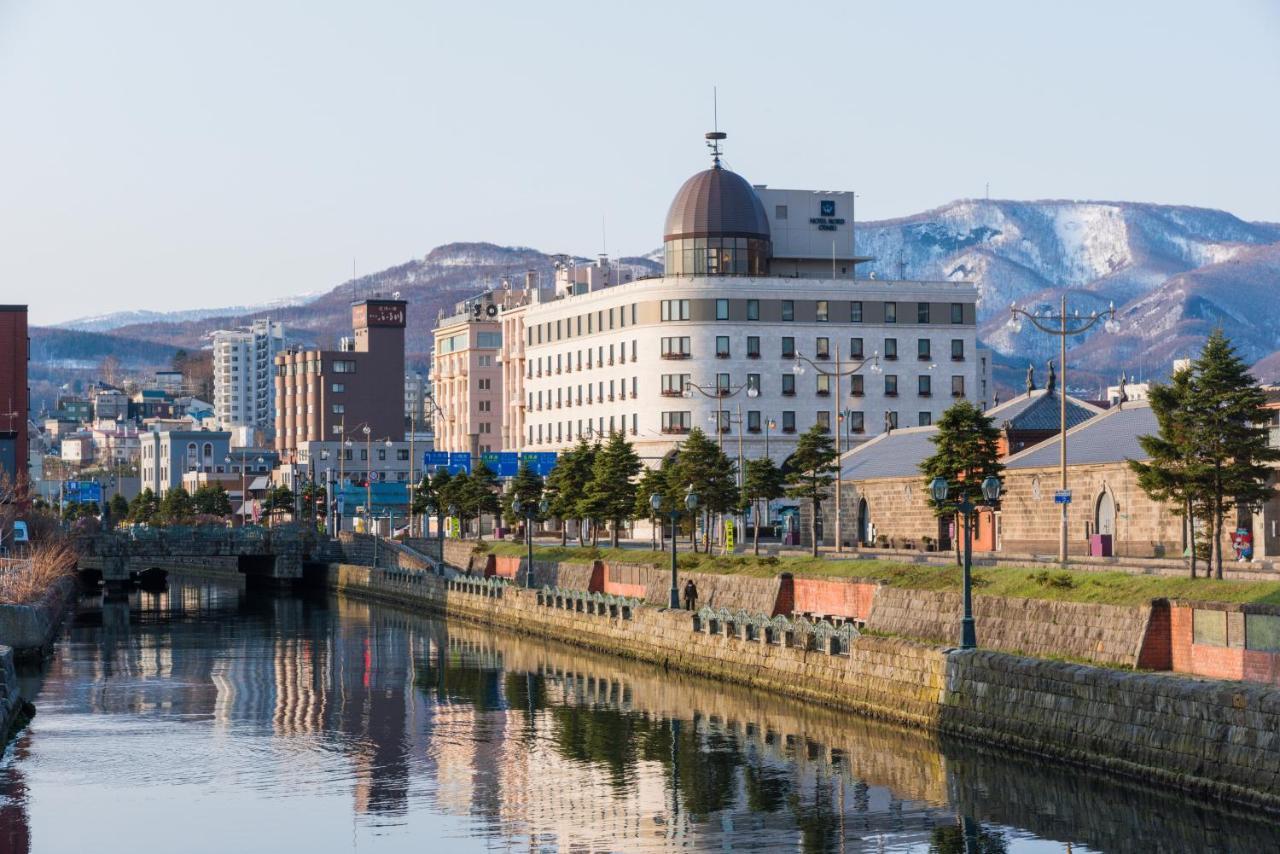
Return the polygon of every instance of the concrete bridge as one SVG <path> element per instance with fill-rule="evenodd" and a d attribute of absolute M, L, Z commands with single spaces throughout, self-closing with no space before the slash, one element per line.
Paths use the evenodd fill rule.
<path fill-rule="evenodd" d="M 256 526 L 233 528 L 209 525 L 205 526 L 136 529 L 125 532 L 102 532 L 79 538 L 76 543 L 80 554 L 78 568 L 83 580 L 92 585 L 102 582 L 109 593 L 124 589 L 133 584 L 159 585 L 164 583 L 170 571 L 186 571 L 222 575 L 243 574 L 249 583 L 285 587 L 303 579 L 305 563 L 340 559 L 341 549 L 337 543 L 304 526 L 284 525 L 269 529 Z"/>

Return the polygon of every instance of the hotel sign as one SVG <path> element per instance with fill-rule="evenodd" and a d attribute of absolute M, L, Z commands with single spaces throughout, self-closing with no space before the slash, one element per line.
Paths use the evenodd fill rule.
<path fill-rule="evenodd" d="M 353 325 L 357 327 L 384 326 L 401 327 L 406 326 L 405 308 L 404 304 L 369 302 L 353 307 Z"/>
<path fill-rule="evenodd" d="M 837 231 L 837 226 L 845 225 L 845 219 L 836 215 L 836 204 L 834 199 L 822 199 L 820 203 L 819 216 L 810 218 L 810 223 L 818 226 L 819 231 Z"/>

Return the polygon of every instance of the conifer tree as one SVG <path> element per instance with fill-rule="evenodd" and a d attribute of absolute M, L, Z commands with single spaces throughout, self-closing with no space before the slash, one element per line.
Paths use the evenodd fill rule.
<path fill-rule="evenodd" d="M 149 487 L 145 487 L 130 503 L 128 519 L 135 524 L 149 524 L 155 521 L 159 503 L 154 491 Z"/>
<path fill-rule="evenodd" d="M 735 478 L 734 462 L 699 428 L 694 427 L 680 446 L 675 463 L 676 479 L 687 488 L 691 486 L 699 499 L 699 508 L 706 520 L 712 515 L 731 511 L 737 507 L 739 499 Z M 704 524 L 705 536 L 709 537 L 711 525 Z"/>
<path fill-rule="evenodd" d="M 512 525 L 523 523 L 526 515 L 531 514 L 535 520 L 541 521 L 538 505 L 543 493 L 544 485 L 543 478 L 524 462 L 522 461 L 515 477 L 511 480 L 502 496 L 502 511 L 505 519 Z M 518 497 L 522 506 L 521 514 L 514 514 L 513 503 Z"/>
<path fill-rule="evenodd" d="M 661 524 L 651 505 L 651 496 L 655 494 L 665 496 L 667 489 L 665 470 L 661 468 L 645 468 L 637 485 L 633 513 L 633 518 L 650 518 L 652 531 L 651 548 L 655 550 L 658 548 L 658 532 L 661 528 Z"/>
<path fill-rule="evenodd" d="M 832 437 L 816 424 L 798 438 L 796 450 L 788 460 L 786 478 L 788 496 L 811 502 L 812 514 L 811 524 L 812 556 L 817 557 L 819 545 L 817 529 L 821 503 L 834 482 L 838 467 Z"/>
<path fill-rule="evenodd" d="M 475 518 L 480 519 L 486 514 L 496 517 L 501 511 L 498 480 L 496 474 L 481 461 L 474 468 L 469 480 L 469 488 L 463 492 L 464 498 Z M 478 523 L 478 537 L 483 540 L 483 525 Z"/>
<path fill-rule="evenodd" d="M 1173 512 L 1183 517 L 1187 526 L 1191 577 L 1197 578 L 1198 556 L 1196 538 L 1196 519 L 1205 518 L 1206 472 L 1196 452 L 1192 419 L 1193 387 L 1193 370 L 1185 369 L 1175 373 L 1168 384 L 1153 384 L 1148 391 L 1148 401 L 1159 428 L 1159 434 L 1138 436 L 1139 442 L 1148 457 L 1147 461 L 1130 460 L 1128 464 L 1137 476 L 1138 485 L 1152 500 L 1171 503 Z"/>
<path fill-rule="evenodd" d="M 757 509 L 753 535 L 753 553 L 759 555 L 759 532 L 763 517 L 767 515 L 767 509 L 765 513 L 759 512 L 761 502 L 767 507 L 769 502 L 782 497 L 787 493 L 782 471 L 769 456 L 747 461 L 745 465 L 744 482 L 744 495 Z"/>
<path fill-rule="evenodd" d="M 643 467 L 631 444 L 621 432 L 613 433 L 595 456 L 592 478 L 588 485 L 582 501 L 582 512 L 598 523 L 607 521 L 611 528 L 611 546 L 618 547 L 621 526 L 633 516 L 637 498 L 637 485 L 634 480 Z"/>
<path fill-rule="evenodd" d="M 962 398 L 947 409 L 937 423 L 937 429 L 930 439 L 936 451 L 920 463 L 920 471 L 925 477 L 925 495 L 936 516 L 955 515 L 957 533 L 963 524 L 955 509 L 963 492 L 975 506 L 984 501 L 981 490 L 982 481 L 989 476 L 999 476 L 1004 467 L 1000 460 L 1000 432 L 993 420 L 977 404 Z M 941 505 L 933 499 L 931 488 L 932 480 L 941 476 L 950 486 L 948 498 Z M 958 563 L 960 559 L 961 536 L 956 536 L 954 545 Z"/>
<path fill-rule="evenodd" d="M 544 489 L 549 505 L 549 514 L 560 521 L 562 534 L 562 545 L 567 543 L 567 520 L 577 517 L 579 500 L 585 491 L 593 475 L 594 457 L 598 446 L 591 445 L 584 437 L 580 437 L 578 443 L 571 449 L 560 454 L 555 466 L 546 478 Z M 585 545 L 585 528 L 579 526 L 579 543 Z"/>
<path fill-rule="evenodd" d="M 116 493 L 112 498 L 109 504 L 109 510 L 110 516 L 114 524 L 118 525 L 124 521 L 128 516 L 130 511 L 129 502 L 123 495 Z"/>
<path fill-rule="evenodd" d="M 159 520 L 167 524 L 180 524 L 194 514 L 195 507 L 190 495 L 183 486 L 175 486 L 167 491 L 161 500 L 156 515 Z"/>
<path fill-rule="evenodd" d="M 1280 460 L 1280 450 L 1269 446 L 1264 393 L 1221 330 L 1217 329 L 1209 337 L 1198 359 L 1193 363 L 1192 390 L 1190 401 L 1191 437 L 1199 467 L 1203 467 L 1205 489 L 1204 498 L 1212 525 L 1215 576 L 1222 579 L 1222 543 L 1224 520 L 1227 513 L 1237 508 L 1255 506 L 1270 498 L 1274 491 L 1269 481 L 1272 470 L 1268 464 Z"/>

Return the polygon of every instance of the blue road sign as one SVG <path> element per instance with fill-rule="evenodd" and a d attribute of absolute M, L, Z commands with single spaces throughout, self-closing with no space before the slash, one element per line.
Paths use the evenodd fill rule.
<path fill-rule="evenodd" d="M 518 474 L 519 464 L 519 456 L 518 452 L 512 452 L 498 452 L 496 455 L 496 466 L 491 465 L 500 477 L 514 477 Z"/>
<path fill-rule="evenodd" d="M 449 466 L 449 453 L 445 451 L 426 451 L 423 455 L 423 466 Z"/>
<path fill-rule="evenodd" d="M 1070 504 L 1072 499 L 1072 494 L 1070 490 L 1056 490 L 1054 496 L 1054 501 L 1058 504 Z"/>
<path fill-rule="evenodd" d="M 102 485 L 95 481 L 64 481 L 62 495 L 64 502 L 73 503 L 102 503 Z"/>
<path fill-rule="evenodd" d="M 449 452 L 448 468 L 451 474 L 457 474 L 465 471 L 468 475 L 472 473 L 472 458 L 470 452 Z"/>

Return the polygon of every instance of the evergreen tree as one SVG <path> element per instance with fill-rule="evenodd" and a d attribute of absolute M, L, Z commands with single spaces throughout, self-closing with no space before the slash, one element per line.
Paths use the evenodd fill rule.
<path fill-rule="evenodd" d="M 733 462 L 699 427 L 694 427 L 680 446 L 676 461 L 676 478 L 687 488 L 691 486 L 699 499 L 699 507 L 706 519 L 712 515 L 731 511 L 737 507 L 739 499 L 735 478 L 735 467 Z M 709 538 L 710 525 L 704 523 L 704 530 Z"/>
<path fill-rule="evenodd" d="M 262 508 L 270 525 L 271 517 L 276 514 L 290 512 L 294 509 L 295 497 L 293 492 L 287 485 L 282 484 L 268 489 L 262 503 Z"/>
<path fill-rule="evenodd" d="M 571 450 L 560 453 L 556 465 L 545 480 L 544 490 L 549 506 L 549 514 L 560 521 L 562 533 L 562 545 L 567 543 L 567 520 L 577 517 L 578 502 L 592 479 L 594 460 L 597 447 L 590 444 L 583 436 L 578 442 Z M 579 534 L 580 543 L 585 545 L 585 528 L 580 525 Z"/>
<path fill-rule="evenodd" d="M 611 434 L 608 441 L 595 456 L 592 478 L 581 501 L 582 513 L 598 524 L 607 521 L 611 528 L 611 546 L 618 547 L 621 527 L 634 513 L 637 497 L 637 485 L 634 480 L 643 466 L 633 447 L 621 432 Z"/>
<path fill-rule="evenodd" d="M 430 488 L 429 492 L 424 491 L 424 495 L 429 495 L 422 506 L 422 512 L 429 512 L 430 502 L 434 502 L 435 513 L 438 531 L 443 529 L 444 520 L 447 514 L 449 503 L 448 495 L 452 478 L 446 467 L 438 467 L 429 484 Z"/>
<path fill-rule="evenodd" d="M 221 483 L 211 483 L 200 486 L 192 497 L 196 512 L 200 514 L 222 517 L 227 517 L 231 515 L 232 509 L 229 497 Z"/>
<path fill-rule="evenodd" d="M 130 510 L 129 502 L 123 495 L 116 493 L 112 498 L 109 504 L 109 510 L 110 516 L 114 524 L 119 525 L 129 516 Z"/>
<path fill-rule="evenodd" d="M 653 530 L 651 546 L 655 551 L 658 546 L 658 532 L 660 528 L 660 524 L 650 502 L 653 494 L 666 495 L 667 487 L 664 468 L 645 468 L 637 485 L 633 513 L 633 518 L 649 518 Z"/>
<path fill-rule="evenodd" d="M 1149 460 L 1145 462 L 1130 459 L 1129 466 L 1136 473 L 1138 485 L 1152 500 L 1171 503 L 1173 512 L 1186 520 L 1189 540 L 1190 576 L 1197 578 L 1198 555 L 1195 534 L 1196 518 L 1205 518 L 1204 507 L 1206 472 L 1197 455 L 1192 421 L 1193 387 L 1193 370 L 1182 370 L 1174 374 L 1168 384 L 1153 384 L 1148 393 L 1148 402 L 1157 420 L 1160 434 L 1139 436 L 1139 441 Z"/>
<path fill-rule="evenodd" d="M 483 462 L 479 462 L 473 469 L 470 479 L 470 488 L 463 493 L 476 519 L 480 519 L 486 514 L 492 515 L 496 519 L 502 508 L 499 495 L 500 485 L 496 474 Z M 479 539 L 483 539 L 483 526 L 481 522 L 478 526 Z"/>
<path fill-rule="evenodd" d="M 1209 337 L 1199 357 L 1193 364 L 1192 391 L 1190 412 L 1192 441 L 1199 467 L 1203 467 L 1205 489 L 1204 498 L 1212 525 L 1215 577 L 1222 578 L 1222 543 L 1224 519 L 1227 513 L 1239 507 L 1255 506 L 1270 498 L 1274 491 L 1268 480 L 1273 469 L 1267 464 L 1280 460 L 1280 450 L 1269 447 L 1265 395 L 1221 330 L 1217 329 Z"/>
<path fill-rule="evenodd" d="M 962 522 L 955 509 L 963 492 L 975 506 L 983 502 L 981 484 L 987 476 L 999 476 L 1005 467 L 1000 462 L 1000 431 L 979 406 L 963 398 L 947 409 L 937 423 L 937 429 L 930 440 L 935 446 L 935 452 L 919 464 L 920 471 L 925 477 L 925 495 L 936 516 L 954 515 L 956 519 L 956 530 L 960 531 Z M 950 486 L 948 497 L 941 505 L 933 499 L 931 488 L 932 480 L 941 476 Z M 957 536 L 955 545 L 958 562 L 960 559 L 961 537 Z"/>
<path fill-rule="evenodd" d="M 786 487 L 782 471 L 769 456 L 746 461 L 744 476 L 744 493 L 746 498 L 758 508 L 762 501 L 766 509 L 765 513 L 757 512 L 753 535 L 753 553 L 759 555 L 759 530 L 767 512 L 768 502 L 781 498 L 786 494 Z"/>
<path fill-rule="evenodd" d="M 150 524 L 154 522 L 159 509 L 159 502 L 153 490 L 149 486 L 140 492 L 130 503 L 128 518 L 130 522 L 137 524 Z"/>
<path fill-rule="evenodd" d="M 195 514 L 195 506 L 191 496 L 183 486 L 175 486 L 167 491 L 161 500 L 156 515 L 159 521 L 171 525 L 180 524 Z"/>
<path fill-rule="evenodd" d="M 812 546 L 812 556 L 817 557 L 819 545 L 817 529 L 821 503 L 834 482 L 838 467 L 833 441 L 829 434 L 822 429 L 820 425 L 816 424 L 799 437 L 796 449 L 789 459 L 785 476 L 788 496 L 811 502 L 812 516 L 811 524 Z"/>
<path fill-rule="evenodd" d="M 541 521 L 541 516 L 538 505 L 543 493 L 544 485 L 543 479 L 522 460 L 516 475 L 508 485 L 508 489 L 502 494 L 502 511 L 509 524 L 515 525 L 524 523 L 526 515 L 531 514 L 536 521 Z M 514 514 L 513 503 L 518 497 L 522 506 L 521 514 Z"/>

